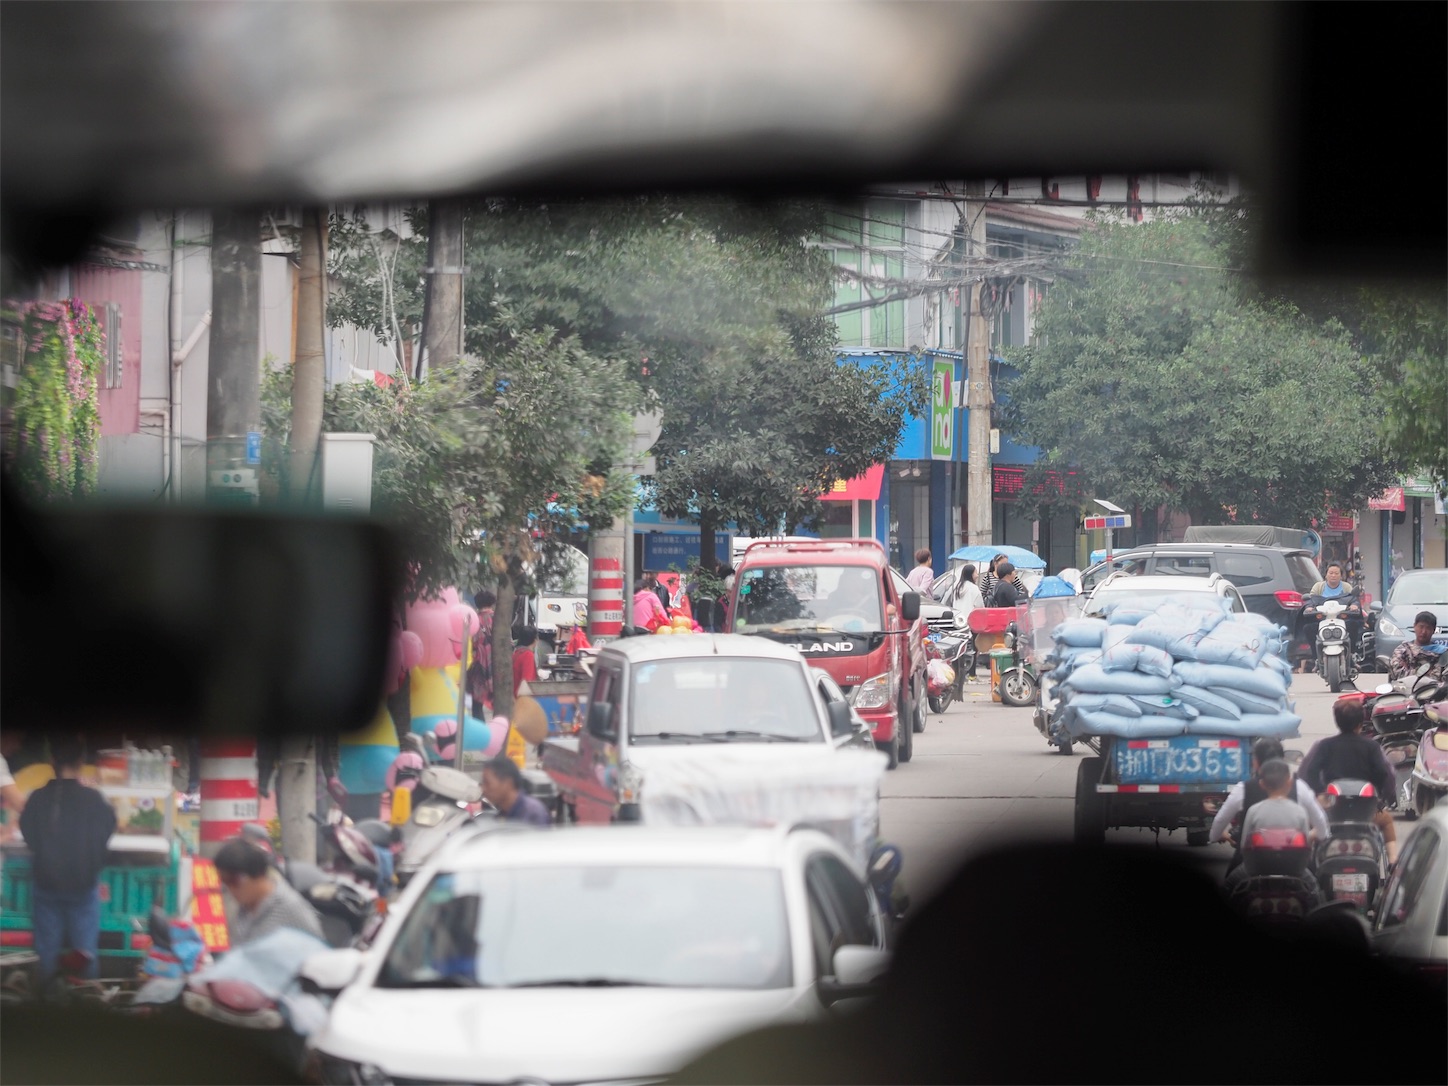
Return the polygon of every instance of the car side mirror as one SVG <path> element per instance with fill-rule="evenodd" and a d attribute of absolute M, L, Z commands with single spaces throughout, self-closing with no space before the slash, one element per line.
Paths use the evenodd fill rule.
<path fill-rule="evenodd" d="M 827 707 L 831 734 L 835 737 L 846 737 L 854 734 L 854 724 L 850 706 L 847 702 L 836 700 L 829 703 Z"/>
<path fill-rule="evenodd" d="M 588 710 L 587 727 L 590 735 L 600 740 L 611 741 L 617 737 L 614 715 L 614 706 L 606 702 L 592 702 Z"/>
<path fill-rule="evenodd" d="M 920 614 L 921 598 L 919 594 L 914 592 L 902 594 L 900 601 L 900 612 L 903 620 L 908 623 L 912 623 L 918 620 Z"/>
<path fill-rule="evenodd" d="M 323 951 L 309 957 L 304 963 L 299 975 L 303 990 L 315 995 L 335 996 L 355 980 L 366 961 L 366 954 L 357 948 L 347 947 Z"/>
<path fill-rule="evenodd" d="M 1369 604 L 1369 611 L 1375 614 L 1381 613 L 1384 609 L 1384 605 L 1381 601 L 1375 600 Z"/>
<path fill-rule="evenodd" d="M 866 998 L 877 993 L 890 963 L 890 954 L 880 948 L 854 945 L 837 948 L 832 959 L 833 976 L 821 978 L 818 985 L 821 1000 L 828 1006 L 846 999 Z"/>

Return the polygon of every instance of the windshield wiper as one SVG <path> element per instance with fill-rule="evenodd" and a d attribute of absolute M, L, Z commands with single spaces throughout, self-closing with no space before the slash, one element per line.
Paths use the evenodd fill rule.
<path fill-rule="evenodd" d="M 700 734 L 694 733 L 660 732 L 656 733 L 637 733 L 632 736 L 633 742 L 642 739 L 681 740 L 716 742 L 724 741 L 713 737 L 715 733 Z"/>
<path fill-rule="evenodd" d="M 667 987 L 656 982 L 616 978 L 596 977 L 592 978 L 560 978 L 506 986 L 513 989 L 561 987 L 588 988 L 637 987 Z"/>
<path fill-rule="evenodd" d="M 729 730 L 727 731 L 703 733 L 704 737 L 719 741 L 725 741 L 736 738 L 754 738 L 786 742 L 809 742 L 815 737 L 809 736 L 791 736 L 747 730 Z"/>

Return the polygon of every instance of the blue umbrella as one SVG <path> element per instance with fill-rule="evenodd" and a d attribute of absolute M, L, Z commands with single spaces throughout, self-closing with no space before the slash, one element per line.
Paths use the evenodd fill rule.
<path fill-rule="evenodd" d="M 1047 565 L 1046 561 L 1034 553 L 1023 548 L 1010 545 L 990 546 L 977 546 L 963 547 L 950 555 L 952 561 L 968 561 L 982 563 L 988 562 L 998 554 L 1004 555 L 1017 569 L 1044 569 Z"/>

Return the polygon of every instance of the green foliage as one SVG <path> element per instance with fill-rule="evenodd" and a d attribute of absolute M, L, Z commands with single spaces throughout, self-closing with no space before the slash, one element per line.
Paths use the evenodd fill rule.
<path fill-rule="evenodd" d="M 605 523 L 622 513 L 633 494 L 633 478 L 614 469 L 624 450 L 631 413 L 652 404 L 662 409 L 665 431 L 656 449 L 660 474 L 648 482 L 659 505 L 675 515 L 721 522 L 736 518 L 759 527 L 808 521 L 818 513 L 817 493 L 889 455 L 907 410 L 924 403 L 924 375 L 883 367 L 865 371 L 836 365 L 832 357 L 833 327 L 822 314 L 832 295 L 829 261 L 806 241 L 819 233 L 823 214 L 814 204 L 786 201 L 757 206 L 730 198 L 662 196 L 596 201 L 487 200 L 469 207 L 465 220 L 465 351 L 455 393 L 491 421 L 491 474 L 481 466 L 439 478 L 435 501 L 451 486 L 467 488 L 454 506 L 490 505 L 491 513 L 463 518 L 485 533 L 484 557 L 500 572 L 539 560 L 522 529 L 528 519 L 548 532 L 564 528 L 546 504 L 573 505 L 589 523 Z M 387 340 L 403 337 L 422 314 L 427 216 L 418 209 L 407 214 L 416 236 L 377 243 L 356 212 L 332 220 L 334 294 L 329 320 L 366 326 Z"/>
<path fill-rule="evenodd" d="M 1410 468 L 1427 471 L 1441 491 L 1448 491 L 1448 300 L 1441 286 L 1434 287 L 1377 289 L 1363 291 L 1364 335 L 1384 375 L 1380 401 L 1383 406 L 1383 431 L 1386 441 Z"/>
<path fill-rule="evenodd" d="M 1021 439 L 1043 447 L 1046 467 L 1076 467 L 1087 490 L 1119 502 L 1187 510 L 1196 519 L 1305 523 L 1330 509 L 1356 508 L 1393 478 L 1397 467 L 1383 448 L 1370 405 L 1381 391 L 1381 379 L 1338 322 L 1316 323 L 1285 302 L 1243 297 L 1206 218 L 1187 217 L 1135 225 L 1095 221 L 1037 315 L 1037 346 L 1012 356 L 1021 374 L 1011 385 L 1007 424 Z"/>
<path fill-rule="evenodd" d="M 11 405 L 11 422 L 3 450 L 11 482 L 37 501 L 68 500 L 93 491 L 96 483 L 100 426 L 98 407 L 98 379 L 106 356 L 103 331 L 89 307 L 75 300 L 7 305 L 7 314 L 20 324 L 23 358 Z"/>

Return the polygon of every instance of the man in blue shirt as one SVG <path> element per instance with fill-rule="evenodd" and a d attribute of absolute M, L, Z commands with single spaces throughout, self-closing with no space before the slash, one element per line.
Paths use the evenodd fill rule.
<path fill-rule="evenodd" d="M 552 821 L 548 808 L 539 800 L 523 792 L 523 777 L 518 767 L 507 755 L 500 755 L 488 761 L 484 766 L 482 776 L 483 797 L 496 808 L 505 820 L 522 822 L 543 827 L 551 826 Z"/>

